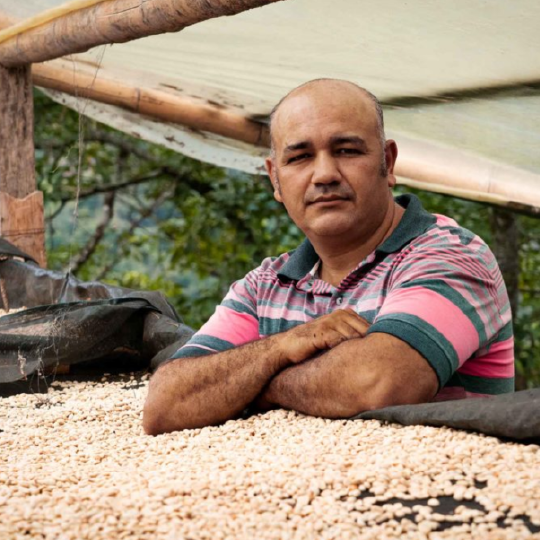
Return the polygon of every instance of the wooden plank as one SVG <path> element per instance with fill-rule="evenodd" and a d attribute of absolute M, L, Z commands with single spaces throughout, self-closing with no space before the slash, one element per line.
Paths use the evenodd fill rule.
<path fill-rule="evenodd" d="M 8 69 L 0 67 L 0 190 L 16 197 L 24 197 L 36 190 L 33 133 L 33 91 L 30 66 Z"/>
<path fill-rule="evenodd" d="M 43 195 L 41 191 L 35 191 L 23 198 L 17 198 L 0 191 L 0 235 L 36 260 L 40 266 L 46 267 L 46 256 L 44 246 L 45 237 Z"/>
<path fill-rule="evenodd" d="M 179 31 L 186 27 L 208 19 L 232 15 L 281 0 L 115 0 L 81 8 L 75 1 L 73 10 L 65 9 L 65 13 L 35 27 L 32 20 L 25 21 L 26 28 L 16 35 L 6 34 L 5 39 L 0 33 L 0 65 L 11 67 L 44 61 L 87 50 L 98 45 L 114 43 L 122 43 L 150 35 Z"/>

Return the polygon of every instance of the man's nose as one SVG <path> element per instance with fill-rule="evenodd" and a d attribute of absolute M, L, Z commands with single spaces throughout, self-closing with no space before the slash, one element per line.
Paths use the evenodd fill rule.
<path fill-rule="evenodd" d="M 325 153 L 321 153 L 316 158 L 314 162 L 314 169 L 312 177 L 312 182 L 316 184 L 328 184 L 341 181 L 342 177 L 338 165 L 337 161 L 332 155 Z"/>

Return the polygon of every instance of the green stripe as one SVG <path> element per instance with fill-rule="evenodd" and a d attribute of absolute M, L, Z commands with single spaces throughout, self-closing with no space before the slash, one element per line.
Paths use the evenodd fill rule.
<path fill-rule="evenodd" d="M 214 354 L 214 351 L 210 351 L 205 349 L 201 349 L 197 347 L 190 347 L 188 344 L 177 351 L 171 358 L 173 359 L 184 358 L 199 357 Z"/>
<path fill-rule="evenodd" d="M 467 392 L 493 395 L 514 392 L 515 388 L 514 377 L 506 378 L 492 378 L 461 374 L 456 372 L 445 386 L 452 387 L 463 387 Z"/>
<path fill-rule="evenodd" d="M 404 341 L 421 354 L 436 372 L 439 382 L 439 389 L 445 385 L 459 365 L 458 356 L 453 346 L 440 332 L 420 318 L 409 314 L 397 314 L 382 315 L 370 328 L 368 334 L 379 332 L 390 334 Z"/>
<path fill-rule="evenodd" d="M 304 321 L 287 320 L 282 318 L 276 319 L 265 317 L 261 317 L 259 320 L 259 333 L 262 335 L 269 335 L 283 332 L 295 327 L 301 324 L 304 324 Z"/>
<path fill-rule="evenodd" d="M 500 306 L 499 311 L 499 312 L 502 318 L 506 313 L 508 311 L 512 308 L 511 307 L 509 300 L 507 300 L 504 305 Z M 506 292 L 504 295 L 506 300 L 508 298 Z M 512 312 L 510 315 L 512 316 Z"/>
<path fill-rule="evenodd" d="M 188 343 L 173 356 L 173 358 L 177 358 L 191 356 L 202 356 L 208 354 L 212 353 L 192 346 L 199 345 L 213 349 L 216 352 L 220 352 L 234 348 L 233 344 L 225 340 L 202 334 L 196 334 Z"/>
<path fill-rule="evenodd" d="M 498 333 L 496 337 L 491 343 L 495 343 L 505 341 L 509 339 L 513 336 L 513 328 L 512 321 L 509 321 Z"/>
<path fill-rule="evenodd" d="M 256 311 L 248 306 L 238 301 L 229 299 L 223 301 L 222 305 L 231 309 L 239 313 L 243 313 L 251 315 L 255 317 L 257 316 Z"/>
<path fill-rule="evenodd" d="M 458 237 L 463 245 L 468 245 L 475 239 L 476 235 L 467 229 L 449 226 L 445 226 L 438 229 L 445 232 L 445 230 Z"/>
<path fill-rule="evenodd" d="M 421 279 L 411 281 L 402 285 L 403 288 L 416 287 L 422 287 L 437 293 L 453 303 L 457 307 L 467 316 L 474 326 L 479 336 L 479 341 L 480 345 L 485 344 L 487 338 L 484 324 L 481 319 L 476 310 L 462 295 L 444 281 L 435 279 Z"/>
<path fill-rule="evenodd" d="M 257 292 L 251 285 L 246 278 L 243 278 L 243 279 L 239 281 L 234 285 L 244 287 L 247 292 L 252 296 L 255 297 L 257 296 Z"/>
<path fill-rule="evenodd" d="M 373 310 L 360 311 L 359 310 L 358 315 L 362 317 L 371 324 L 374 320 L 378 313 L 380 309 L 381 308 Z"/>

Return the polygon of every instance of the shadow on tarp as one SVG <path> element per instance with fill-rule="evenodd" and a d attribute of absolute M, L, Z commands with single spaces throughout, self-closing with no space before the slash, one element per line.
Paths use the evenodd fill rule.
<path fill-rule="evenodd" d="M 352 419 L 371 419 L 408 425 L 422 425 L 438 427 L 442 426 L 479 432 L 484 434 L 518 442 L 540 444 L 540 388 L 536 388 L 487 398 L 474 398 L 451 401 L 445 401 L 413 405 L 400 405 L 362 413 Z"/>
<path fill-rule="evenodd" d="M 55 369 L 60 364 L 73 364 L 101 369 L 105 371 L 134 370 L 157 366 L 168 358 L 191 337 L 193 331 L 182 323 L 174 309 L 160 292 L 139 291 L 107 285 L 99 282 L 83 282 L 65 274 L 39 268 L 32 259 L 4 240 L 0 238 L 0 307 L 6 311 L 24 308 L 23 310 L 0 317 L 0 383 L 6 384 L 25 380 Z"/>

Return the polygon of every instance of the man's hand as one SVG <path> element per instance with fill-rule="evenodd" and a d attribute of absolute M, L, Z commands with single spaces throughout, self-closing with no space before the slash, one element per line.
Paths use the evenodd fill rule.
<path fill-rule="evenodd" d="M 321 351 L 325 351 L 333 348 L 345 341 L 352 339 L 365 337 L 370 325 L 367 321 L 357 314 L 351 308 L 337 310 L 314 320 L 291 329 L 281 335 L 280 346 L 287 359 L 294 363 L 299 363 L 312 357 Z"/>
<path fill-rule="evenodd" d="M 396 405 L 427 402 L 434 398 L 438 388 L 438 379 L 434 370 L 422 355 L 405 342 L 389 334 L 375 333 L 364 338 L 347 340 L 328 351 L 311 359 L 289 367 L 274 376 L 254 404 L 261 411 L 279 408 L 291 409 L 306 414 L 328 418 L 349 418 L 361 412 Z"/>

